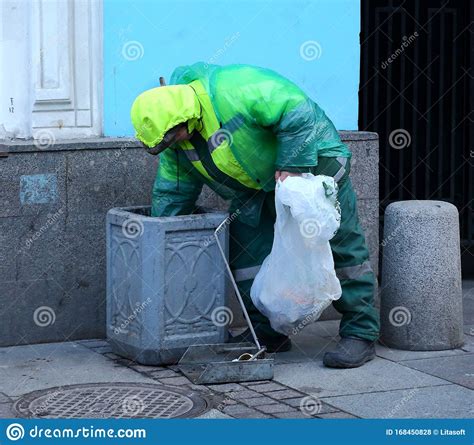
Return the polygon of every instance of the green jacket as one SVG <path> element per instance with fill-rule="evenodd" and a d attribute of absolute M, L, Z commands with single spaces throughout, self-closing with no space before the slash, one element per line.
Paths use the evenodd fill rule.
<path fill-rule="evenodd" d="M 246 65 L 215 66 L 201 63 L 177 68 L 171 76 L 171 86 L 155 88 L 139 95 L 133 104 L 131 114 L 137 138 L 151 147 L 160 142 L 167 131 L 179 123 L 188 122 L 189 130 L 194 132 L 192 139 L 166 150 L 160 154 L 160 163 L 153 191 L 152 213 L 155 217 L 191 213 L 204 182 L 224 198 L 232 201 L 230 211 L 240 210 L 238 218 L 251 225 L 257 225 L 265 193 L 275 189 L 274 170 L 307 171 L 318 164 L 318 157 L 351 157 L 350 151 L 342 142 L 333 124 L 317 104 L 292 82 L 270 70 Z"/>

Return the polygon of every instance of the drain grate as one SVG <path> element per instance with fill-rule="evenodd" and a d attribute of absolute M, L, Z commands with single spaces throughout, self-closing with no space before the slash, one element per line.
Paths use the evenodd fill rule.
<path fill-rule="evenodd" d="M 196 417 L 205 411 L 208 407 L 206 399 L 191 390 L 187 392 L 177 388 L 161 385 L 126 383 L 106 383 L 104 384 L 86 384 L 65 386 L 32 392 L 20 398 L 14 405 L 14 409 L 20 417 L 33 418 L 163 418 Z"/>

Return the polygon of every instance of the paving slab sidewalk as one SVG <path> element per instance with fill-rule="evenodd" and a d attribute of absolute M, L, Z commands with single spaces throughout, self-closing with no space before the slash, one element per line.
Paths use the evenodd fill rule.
<path fill-rule="evenodd" d="M 377 344 L 377 358 L 360 368 L 346 370 L 328 369 L 322 365 L 322 355 L 338 342 L 338 321 L 323 321 L 309 326 L 293 339 L 294 346 L 291 351 L 275 355 L 275 379 L 270 382 L 253 382 L 216 385 L 194 385 L 173 366 L 163 367 L 143 366 L 116 356 L 103 339 L 0 348 L 0 417 L 12 417 L 11 405 L 18 397 L 35 390 L 80 383 L 125 382 L 163 384 L 202 393 L 210 402 L 209 410 L 199 417 L 206 418 L 331 418 L 443 417 L 454 418 L 473 417 L 473 393 L 474 333 L 470 327 L 474 324 L 474 296 L 469 283 L 465 288 L 464 298 L 466 334 L 464 347 L 450 351 L 419 352 L 394 350 Z"/>

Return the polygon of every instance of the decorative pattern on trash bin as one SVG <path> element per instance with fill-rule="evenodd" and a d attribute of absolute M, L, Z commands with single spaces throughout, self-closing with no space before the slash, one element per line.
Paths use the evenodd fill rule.
<path fill-rule="evenodd" d="M 119 226 L 113 226 L 112 231 L 112 237 L 111 250 L 112 262 L 114 266 L 111 271 L 112 277 L 112 285 L 111 314 L 112 314 L 111 325 L 114 331 L 118 331 L 127 335 L 132 335 L 139 336 L 141 329 L 142 321 L 138 311 L 141 306 L 138 297 L 141 292 L 141 284 L 139 280 L 134 279 L 134 275 L 140 275 L 141 271 L 140 264 L 141 262 L 139 244 L 134 240 L 125 239 Z"/>
<path fill-rule="evenodd" d="M 216 284 L 223 280 L 224 269 L 216 269 L 216 261 L 219 257 L 216 244 L 210 245 L 203 244 L 202 239 L 191 236 L 184 241 L 180 238 L 172 238 L 168 240 L 166 249 L 165 272 L 166 277 L 179 277 L 180 279 L 172 279 L 166 282 L 165 293 L 165 336 L 182 335 L 189 330 L 191 324 L 194 333 L 201 332 L 217 332 L 218 328 L 212 321 L 211 314 L 214 308 L 219 306 L 218 302 L 223 302 L 222 287 L 218 288 Z M 213 236 L 213 231 L 206 231 L 203 235 L 206 240 Z M 183 295 L 183 298 L 173 298 L 173 295 Z M 205 278 L 200 280 L 199 276 Z"/>

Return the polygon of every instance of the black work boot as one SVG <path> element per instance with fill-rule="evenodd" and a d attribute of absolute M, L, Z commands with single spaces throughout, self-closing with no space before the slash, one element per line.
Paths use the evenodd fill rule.
<path fill-rule="evenodd" d="M 374 342 L 356 337 L 342 337 L 334 350 L 324 354 L 323 360 L 324 366 L 335 368 L 353 368 L 358 367 L 371 360 L 375 357 L 375 349 Z"/>
<path fill-rule="evenodd" d="M 290 351 L 291 347 L 291 342 L 290 338 L 286 336 L 281 334 L 269 336 L 261 333 L 257 332 L 257 337 L 261 345 L 266 347 L 266 351 L 270 353 Z M 230 338 L 228 342 L 231 343 L 236 343 L 247 342 L 254 343 L 254 341 L 250 329 L 246 329 L 243 333 L 236 336 Z"/>

